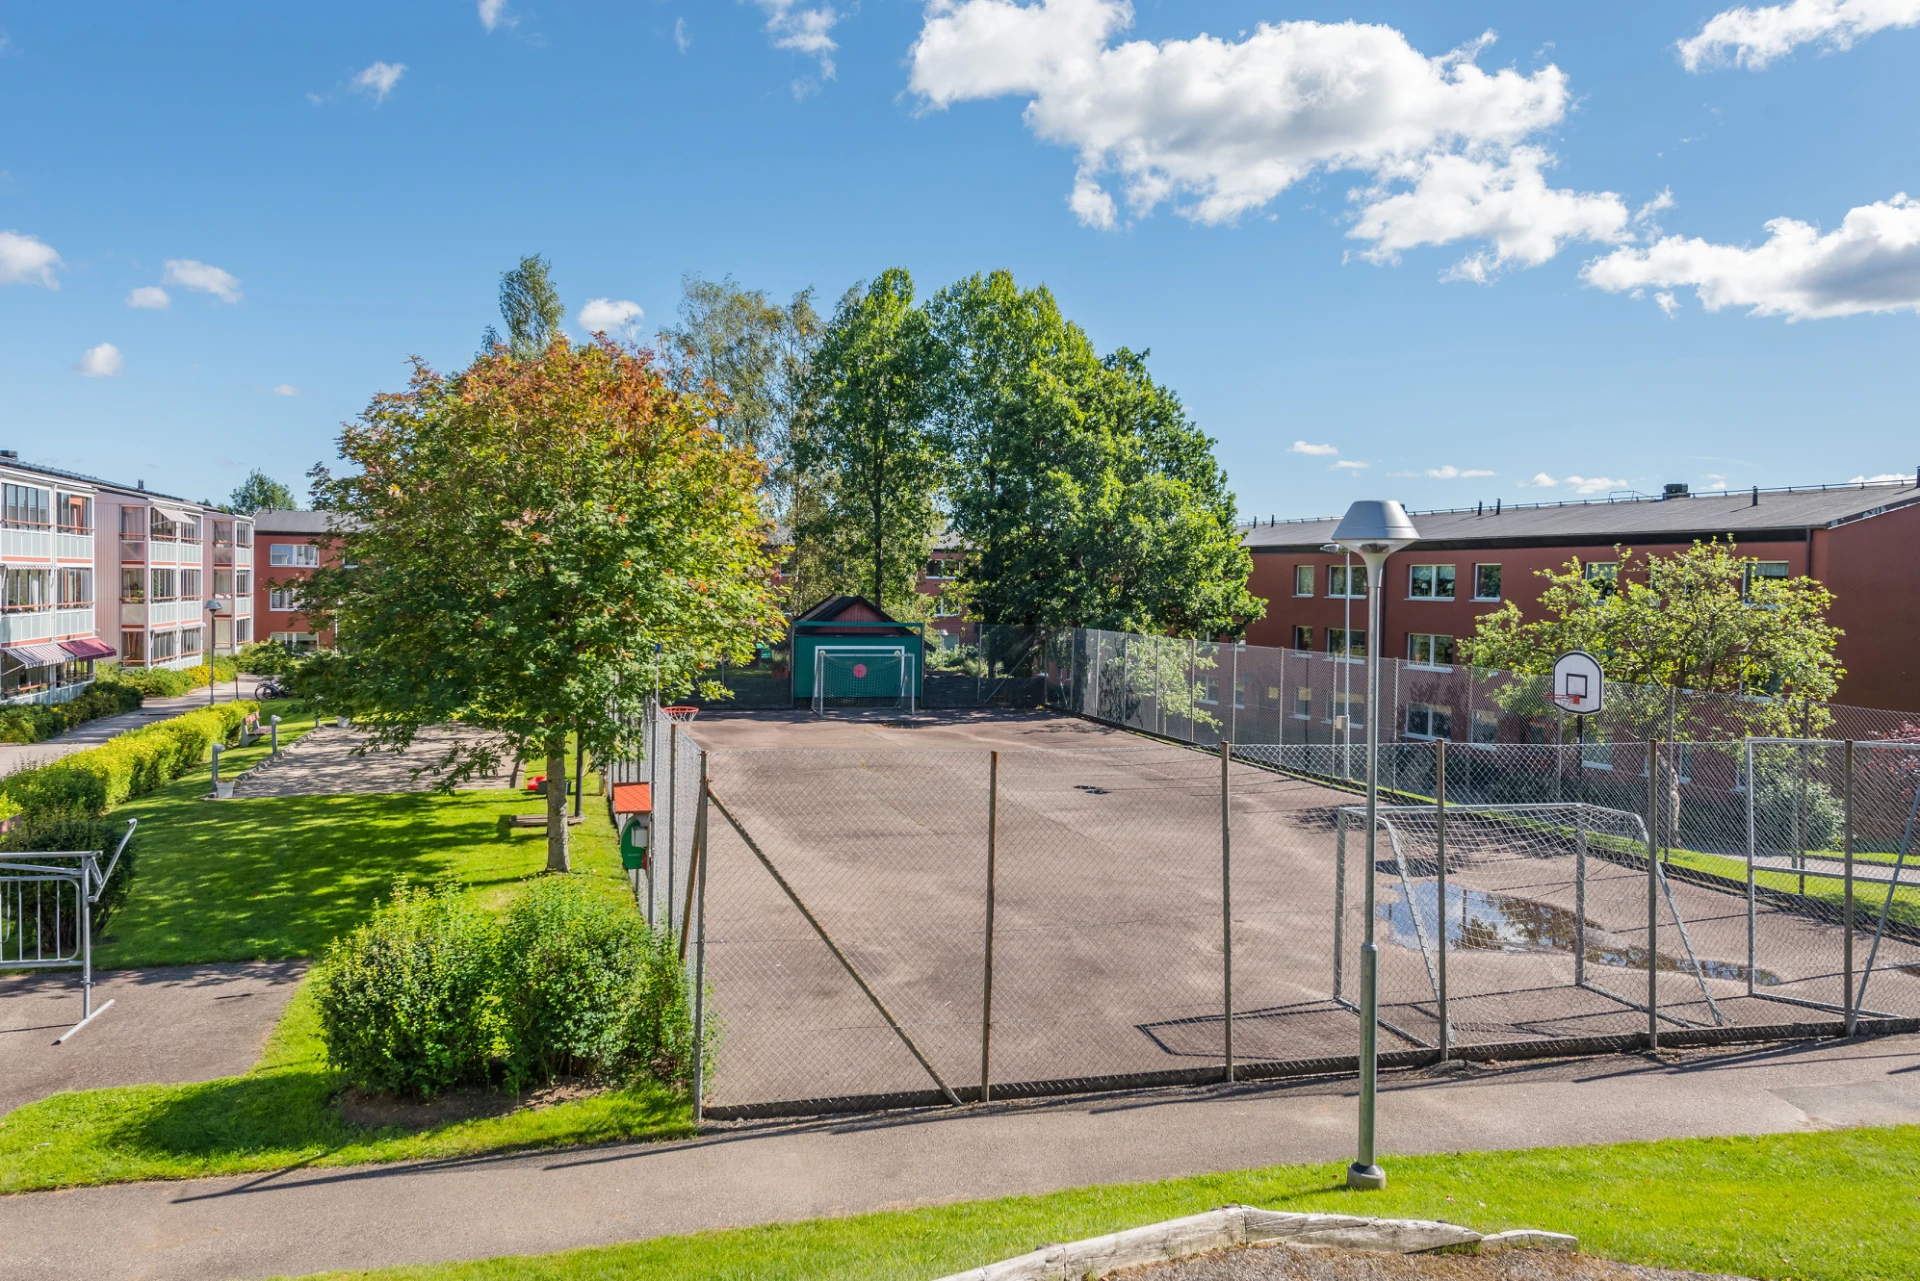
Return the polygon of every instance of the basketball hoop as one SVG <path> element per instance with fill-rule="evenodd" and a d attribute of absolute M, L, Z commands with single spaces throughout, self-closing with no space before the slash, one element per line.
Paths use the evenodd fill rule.
<path fill-rule="evenodd" d="M 661 714 L 671 721 L 677 723 L 686 723 L 694 720 L 700 709 L 694 706 L 682 706 L 665 707 L 660 709 Z"/>

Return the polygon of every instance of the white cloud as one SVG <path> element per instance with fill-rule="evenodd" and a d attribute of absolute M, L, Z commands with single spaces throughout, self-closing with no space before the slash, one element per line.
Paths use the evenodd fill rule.
<path fill-rule="evenodd" d="M 1544 472 L 1539 472 L 1529 479 L 1522 480 L 1518 483 L 1520 487 L 1551 488 L 1557 486 L 1559 482 L 1552 476 Z"/>
<path fill-rule="evenodd" d="M 1587 264 L 1580 275 L 1589 283 L 1616 293 L 1654 287 L 1693 287 L 1706 310 L 1745 306 L 1757 315 L 1780 315 L 1796 321 L 1867 313 L 1920 311 L 1920 203 L 1901 192 L 1890 200 L 1849 210 L 1838 229 L 1822 235 L 1814 225 L 1783 216 L 1766 223 L 1770 238 L 1752 249 L 1670 235 L 1645 248 L 1626 246 Z"/>
<path fill-rule="evenodd" d="M 1338 454 L 1338 448 L 1330 444 L 1315 444 L 1302 440 L 1297 440 L 1291 446 L 1289 452 L 1311 456 L 1333 456 Z"/>
<path fill-rule="evenodd" d="M 1858 484 L 1901 481 L 1903 482 L 1912 478 L 1907 473 L 1883 473 L 1870 476 L 1858 475 L 1848 482 Z"/>
<path fill-rule="evenodd" d="M 1364 470 L 1372 466 L 1368 462 L 1352 460 L 1340 460 L 1332 464 L 1330 469 L 1337 470 L 1350 470 L 1355 471 Z"/>
<path fill-rule="evenodd" d="M 1430 468 L 1425 471 L 1425 476 L 1436 479 L 1456 479 L 1489 477 L 1495 475 L 1493 471 L 1481 469 L 1462 469 L 1447 463 L 1437 468 Z"/>
<path fill-rule="evenodd" d="M 384 102 L 407 70 L 406 64 L 376 61 L 357 74 L 350 83 L 354 89 L 370 93 L 375 97 L 376 104 Z"/>
<path fill-rule="evenodd" d="M 685 54 L 691 46 L 692 40 L 683 17 L 678 17 L 675 21 L 673 36 L 679 52 Z"/>
<path fill-rule="evenodd" d="M 1703 490 L 1709 492 L 1717 492 L 1726 491 L 1729 487 L 1726 477 L 1721 474 L 1707 474 L 1706 479 L 1708 483 L 1703 486 Z"/>
<path fill-rule="evenodd" d="M 810 6 L 791 0 L 755 0 L 767 16 L 765 29 L 776 48 L 791 50 L 817 58 L 823 77 L 830 79 L 836 74 L 832 55 L 838 48 L 830 33 L 843 16 L 830 6 L 823 4 Z"/>
<path fill-rule="evenodd" d="M 112 343 L 103 343 L 87 350 L 73 369 L 82 376 L 92 378 L 105 378 L 118 376 L 122 371 L 124 362 L 120 350 Z"/>
<path fill-rule="evenodd" d="M 644 314 L 640 305 L 631 301 L 595 297 L 581 307 L 577 319 L 582 328 L 591 333 L 606 333 L 612 336 L 630 336 L 635 325 Z"/>
<path fill-rule="evenodd" d="M 192 260 L 167 260 L 164 265 L 163 282 L 210 294 L 222 301 L 231 304 L 241 301 L 240 281 L 230 273 L 218 267 Z"/>
<path fill-rule="evenodd" d="M 60 284 L 54 274 L 55 269 L 64 265 L 60 255 L 50 246 L 31 235 L 8 231 L 0 232 L 0 284 L 36 284 L 51 290 L 58 290 Z"/>
<path fill-rule="evenodd" d="M 1455 271 L 1480 280 L 1500 265 L 1544 262 L 1568 239 L 1628 240 L 1629 211 L 1618 195 L 1550 189 L 1543 175 L 1553 156 L 1530 139 L 1561 122 L 1572 104 L 1565 73 L 1550 65 L 1527 75 L 1511 68 L 1487 72 L 1473 62 L 1492 36 L 1436 57 L 1424 56 L 1391 26 L 1302 21 L 1263 25 L 1233 41 L 1202 34 L 1186 40 L 1113 42 L 1134 18 L 1127 0 L 931 0 L 911 56 L 910 87 L 931 108 L 1012 94 L 1029 99 L 1024 119 L 1039 138 L 1074 149 L 1079 162 L 1070 205 L 1089 226 L 1113 226 L 1115 199 L 1101 187 L 1101 174 L 1114 174 L 1123 201 L 1138 215 L 1169 202 L 1184 216 L 1203 223 L 1228 223 L 1316 173 L 1360 171 L 1368 182 L 1351 193 L 1360 211 L 1351 235 L 1370 243 L 1364 256 L 1382 262 L 1413 246 L 1482 239 L 1491 245 Z"/>
<path fill-rule="evenodd" d="M 146 286 L 133 289 L 126 298 L 126 305 L 133 308 L 161 310 L 170 309 L 171 299 L 163 288 L 156 286 Z"/>
<path fill-rule="evenodd" d="M 1833 50 L 1847 50 L 1857 41 L 1884 29 L 1920 26 L 1920 0 L 1793 0 L 1786 4 L 1756 8 L 1741 6 L 1714 14 L 1697 35 L 1677 42 L 1681 58 L 1688 71 L 1731 64 L 1758 71 L 1801 45 L 1819 43 Z"/>
<path fill-rule="evenodd" d="M 301 394 L 299 389 L 291 384 L 282 383 L 272 389 L 274 395 L 284 397 L 295 397 Z"/>
<path fill-rule="evenodd" d="M 1679 309 L 1679 304 L 1674 293 L 1662 291 L 1654 294 L 1655 302 L 1669 319 L 1675 318 Z"/>
<path fill-rule="evenodd" d="M 485 30 L 491 32 L 502 26 L 511 28 L 517 25 L 518 19 L 508 12 L 506 0 L 478 0 L 477 9 L 479 19 Z M 378 66 L 386 64 L 374 64 Z"/>
<path fill-rule="evenodd" d="M 1616 490 L 1631 489 L 1630 483 L 1624 480 L 1601 477 L 1587 478 L 1572 474 L 1564 482 L 1566 486 L 1572 488 L 1578 495 L 1591 495 Z"/>

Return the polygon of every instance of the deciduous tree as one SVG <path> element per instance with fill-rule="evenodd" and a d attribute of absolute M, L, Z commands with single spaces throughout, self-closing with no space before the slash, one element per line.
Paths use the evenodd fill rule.
<path fill-rule="evenodd" d="M 235 512 L 247 514 L 266 509 L 293 510 L 298 504 L 289 488 L 255 468 L 230 495 L 229 505 Z"/>

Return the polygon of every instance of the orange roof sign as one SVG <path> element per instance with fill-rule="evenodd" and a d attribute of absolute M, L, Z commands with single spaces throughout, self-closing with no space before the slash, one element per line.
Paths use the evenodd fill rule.
<path fill-rule="evenodd" d="M 612 809 L 617 814 L 650 814 L 652 809 L 650 783 L 617 783 L 612 785 Z"/>

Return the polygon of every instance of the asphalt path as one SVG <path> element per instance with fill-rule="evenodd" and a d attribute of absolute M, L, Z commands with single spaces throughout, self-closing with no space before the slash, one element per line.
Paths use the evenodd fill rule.
<path fill-rule="evenodd" d="M 1086 1097 L 1056 1101 L 709 1129 L 699 1139 L 350 1169 L 303 1168 L 238 1178 L 118 1186 L 0 1197 L 0 1277 L 144 1281 L 261 1277 L 544 1252 L 694 1231 L 1305 1161 L 1349 1159 L 1355 1124 L 1354 1082 L 1327 1079 Z M 1920 1123 L 1920 1037 L 1909 1036 L 1429 1070 L 1383 1076 L 1379 1134 L 1390 1177 L 1393 1154 L 1818 1129 L 1867 1124 Z"/>

